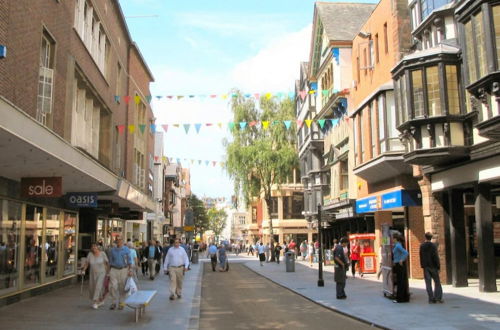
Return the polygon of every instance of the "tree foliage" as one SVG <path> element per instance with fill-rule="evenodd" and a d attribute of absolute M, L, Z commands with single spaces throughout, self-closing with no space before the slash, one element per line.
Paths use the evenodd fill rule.
<path fill-rule="evenodd" d="M 217 242 L 219 239 L 219 237 L 226 225 L 227 213 L 222 209 L 218 209 L 214 207 L 209 209 L 207 213 L 209 221 L 209 224 L 208 229 L 213 231 L 215 235 Z"/>
<path fill-rule="evenodd" d="M 207 230 L 208 230 L 209 224 L 207 212 L 203 202 L 194 194 L 191 194 L 188 200 L 189 206 L 193 210 L 194 227 L 194 231 L 195 237 L 198 233 L 202 233 Z"/>
<path fill-rule="evenodd" d="M 240 129 L 236 124 L 232 132 L 232 140 L 225 143 L 227 157 L 226 170 L 235 183 L 235 192 L 236 196 L 243 195 L 247 204 L 255 197 L 260 197 L 263 193 L 270 215 L 271 197 L 271 189 L 276 185 L 278 189 L 281 184 L 285 183 L 290 179 L 294 168 L 298 166 L 298 158 L 295 145 L 296 131 L 294 124 L 288 130 L 282 122 L 286 120 L 294 121 L 295 113 L 293 101 L 287 98 L 281 101 L 274 98 L 260 98 L 258 108 L 253 99 L 246 98 L 237 92 L 237 96 L 232 99 L 233 122 L 270 122 L 266 130 L 262 123 L 260 128 L 255 125 Z M 270 228 L 272 231 L 272 222 L 270 218 Z"/>

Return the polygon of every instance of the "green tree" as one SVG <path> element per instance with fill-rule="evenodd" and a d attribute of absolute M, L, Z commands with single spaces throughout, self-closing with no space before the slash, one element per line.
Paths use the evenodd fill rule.
<path fill-rule="evenodd" d="M 218 209 L 214 207 L 209 209 L 207 213 L 209 221 L 208 229 L 213 231 L 215 235 L 216 242 L 220 241 L 219 240 L 219 237 L 226 225 L 227 213 L 222 209 Z"/>
<path fill-rule="evenodd" d="M 253 197 L 263 197 L 266 202 L 269 217 L 271 212 L 271 192 L 273 187 L 279 188 L 281 184 L 286 183 L 298 164 L 298 159 L 295 140 L 296 134 L 295 125 L 286 128 L 285 121 L 294 122 L 295 114 L 295 107 L 293 101 L 288 98 L 280 101 L 275 98 L 260 98 L 258 108 L 253 99 L 245 98 L 237 91 L 235 97 L 233 97 L 231 106 L 234 116 L 233 120 L 236 124 L 232 131 L 232 141 L 225 140 L 227 159 L 225 167 L 228 173 L 235 183 L 235 195 L 243 194 L 247 206 Z M 273 220 L 269 218 L 269 226 L 271 237 L 271 246 L 272 260 L 274 260 Z M 256 125 L 249 125 L 243 129 L 238 126 L 238 122 L 261 122 L 260 128 Z"/>
<path fill-rule="evenodd" d="M 195 238 L 198 233 L 202 235 L 207 229 L 208 231 L 209 224 L 207 212 L 203 202 L 194 194 L 191 194 L 188 200 L 189 206 L 193 210 L 194 230 L 194 234 Z"/>

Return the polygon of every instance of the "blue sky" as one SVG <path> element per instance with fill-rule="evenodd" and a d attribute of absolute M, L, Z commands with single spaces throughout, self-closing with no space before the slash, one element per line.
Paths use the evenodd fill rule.
<path fill-rule="evenodd" d="M 225 94 L 233 87 L 249 93 L 293 91 L 294 80 L 298 77 L 300 61 L 308 61 L 314 4 L 313 0 L 185 0 L 181 1 L 161 0 L 120 0 L 132 37 L 139 47 L 155 78 L 155 82 L 151 86 L 152 95 Z M 233 193 L 233 185 L 220 167 L 192 164 L 189 159 L 217 161 L 223 161 L 225 157 L 222 139 L 229 136 L 228 131 L 215 126 L 209 127 L 203 126 L 198 135 L 192 127 L 187 135 L 183 128 L 170 128 L 165 135 L 165 153 L 167 157 L 180 158 L 183 166 L 191 168 L 191 182 L 193 191 L 197 196 L 230 197 Z M 231 113 L 226 101 L 219 99 L 168 101 L 164 99 L 158 100 L 154 98 L 152 105 L 158 124 L 224 122 L 231 121 Z M 132 18 L 132 16 L 157 15 L 159 17 Z M 348 1 L 342 2 L 375 2 L 371 1 Z"/>

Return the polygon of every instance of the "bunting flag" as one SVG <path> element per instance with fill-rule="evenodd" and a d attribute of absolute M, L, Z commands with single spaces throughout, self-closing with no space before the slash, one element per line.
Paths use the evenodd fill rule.
<path fill-rule="evenodd" d="M 159 125 L 167 133 L 170 126 L 177 128 L 182 126 L 186 134 L 188 134 L 191 126 L 194 126 L 196 133 L 199 134 L 202 126 L 211 127 L 215 125 L 222 129 L 226 123 L 229 130 L 237 129 L 242 130 L 253 128 L 254 129 L 261 129 L 265 130 L 278 125 L 283 125 L 288 131 L 294 122 L 297 128 L 302 128 L 305 123 L 309 129 L 314 123 L 321 129 L 330 128 L 329 126 L 325 126 L 328 121 L 331 123 L 331 127 L 337 126 L 341 120 L 342 120 L 348 123 L 351 118 L 344 116 L 340 118 L 316 119 L 318 120 L 307 119 L 303 121 L 301 120 L 276 120 L 270 121 L 232 122 L 222 123 L 224 122 L 212 123 L 183 123 L 163 124 Z M 116 125 L 119 134 L 125 133 L 125 127 L 132 134 L 138 130 L 140 133 L 144 134 L 148 126 L 151 133 L 155 133 L 157 131 L 158 125 L 156 124 L 147 125 L 143 124 L 137 125 Z"/>
<path fill-rule="evenodd" d="M 168 162 L 167 161 L 173 164 L 175 159 L 175 163 L 179 163 L 180 165 L 182 158 L 182 161 L 187 163 L 189 165 L 203 165 L 208 167 L 208 166 L 212 165 L 212 167 L 216 167 L 218 165 L 222 167 L 226 164 L 225 163 L 221 161 L 209 160 L 192 159 L 176 157 L 177 158 L 164 156 L 163 155 L 162 159 L 164 162 Z M 155 162 L 159 162 L 160 158 L 159 156 L 154 156 L 154 157 Z"/>
<path fill-rule="evenodd" d="M 325 124 L 326 119 L 325 121 L 325 119 L 321 119 L 317 121 L 321 129 L 323 129 L 323 128 Z"/>
<path fill-rule="evenodd" d="M 310 90 L 302 90 L 295 92 L 279 92 L 273 93 L 269 92 L 257 93 L 246 93 L 240 94 L 245 98 L 252 98 L 259 99 L 263 96 L 267 101 L 274 97 L 280 99 L 287 97 L 292 99 L 299 95 L 303 101 L 307 95 L 315 95 L 320 93 L 325 96 L 332 94 L 344 95 L 349 93 L 349 89 L 344 89 L 340 91 L 332 88 L 333 89 L 316 90 L 312 85 Z M 159 100 L 165 97 L 168 100 L 177 101 L 198 99 L 203 100 L 207 98 L 228 100 L 230 98 L 236 98 L 239 94 L 235 93 L 228 94 L 227 92 L 222 94 L 196 94 L 174 95 L 156 95 L 155 97 Z M 128 95 L 124 96 L 120 95 L 114 95 L 115 102 L 119 102 L 122 98 L 127 105 L 132 99 L 137 105 L 143 100 L 150 104 L 153 99 L 153 95 L 147 95 L 143 98 L 138 95 L 133 96 Z"/>

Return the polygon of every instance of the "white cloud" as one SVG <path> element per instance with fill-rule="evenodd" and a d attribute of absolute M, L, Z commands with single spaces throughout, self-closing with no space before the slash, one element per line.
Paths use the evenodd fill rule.
<path fill-rule="evenodd" d="M 300 62 L 308 60 L 312 25 L 310 25 L 305 28 L 297 32 L 289 34 L 277 40 L 267 47 L 263 49 L 255 56 L 238 64 L 231 72 L 231 78 L 241 90 L 248 91 L 262 92 L 267 91 L 275 92 L 282 91 L 293 91 L 294 82 L 299 76 Z"/>

